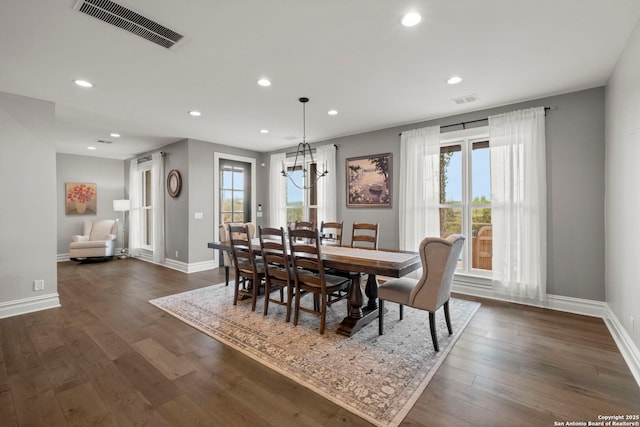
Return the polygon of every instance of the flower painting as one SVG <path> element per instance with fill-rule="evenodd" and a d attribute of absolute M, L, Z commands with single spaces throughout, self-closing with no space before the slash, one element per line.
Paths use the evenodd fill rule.
<path fill-rule="evenodd" d="M 392 153 L 386 153 L 346 159 L 347 195 L 347 207 L 391 207 L 391 175 Z"/>
<path fill-rule="evenodd" d="M 95 215 L 97 212 L 97 193 L 96 184 L 86 183 L 66 183 L 65 200 L 65 213 L 68 215 Z"/>

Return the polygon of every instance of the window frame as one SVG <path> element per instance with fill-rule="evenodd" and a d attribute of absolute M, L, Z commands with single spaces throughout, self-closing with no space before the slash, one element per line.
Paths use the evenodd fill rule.
<path fill-rule="evenodd" d="M 442 133 L 440 137 L 440 147 L 460 145 L 461 149 L 462 183 L 462 200 L 460 204 L 454 204 L 440 203 L 438 208 L 461 208 L 461 234 L 468 236 L 467 241 L 463 248 L 462 261 L 461 268 L 456 269 L 456 274 L 485 277 L 489 278 L 492 274 L 492 270 L 477 269 L 472 267 L 473 253 L 472 210 L 475 208 L 488 208 L 492 209 L 492 203 L 482 205 L 473 203 L 472 178 L 473 180 L 473 166 L 472 159 L 474 143 L 489 141 L 489 126 L 481 126 L 472 128 Z"/>
<path fill-rule="evenodd" d="M 151 183 L 147 181 L 147 172 L 149 180 L 151 180 L 152 168 L 152 161 L 148 160 L 138 164 L 138 172 L 141 176 L 140 181 L 140 222 L 139 245 L 140 249 L 146 250 L 152 252 L 153 250 L 153 218 L 148 216 L 152 211 L 154 203 L 152 196 Z M 148 192 L 151 200 L 151 204 L 147 206 L 146 201 Z M 149 244 L 145 243 L 149 240 Z"/>
<path fill-rule="evenodd" d="M 313 222 L 318 228 L 317 219 L 317 212 L 318 206 L 317 202 L 318 198 L 317 192 L 317 188 L 315 185 L 310 188 L 300 190 L 303 192 L 302 221 L 306 221 Z M 314 177 L 317 166 L 317 161 L 308 159 L 304 165 L 300 164 L 296 165 L 299 168 L 305 167 L 308 171 L 304 181 L 304 186 L 308 186 L 310 177 Z M 292 156 L 286 158 L 284 165 L 288 173 L 292 172 L 296 158 Z M 289 185 L 294 186 L 290 178 L 286 177 L 285 191 L 288 196 Z M 293 209 L 297 208 L 297 205 L 290 205 L 286 203 L 287 218 L 289 218 L 289 209 Z M 289 226 L 293 227 L 294 223 L 290 223 Z M 315 211 L 315 215 L 311 214 L 314 209 Z M 313 199 L 315 199 L 315 204 L 313 204 Z M 288 202 L 288 197 L 285 198 Z"/>

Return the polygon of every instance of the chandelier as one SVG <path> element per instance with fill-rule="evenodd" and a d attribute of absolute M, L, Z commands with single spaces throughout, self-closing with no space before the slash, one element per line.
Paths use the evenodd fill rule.
<path fill-rule="evenodd" d="M 306 124 L 305 105 L 310 99 L 302 96 L 298 101 L 302 103 L 303 109 L 303 136 L 302 141 L 298 145 L 293 166 L 292 171 L 302 170 L 302 183 L 296 182 L 292 174 L 288 172 L 284 162 L 282 162 L 282 168 L 281 173 L 283 177 L 288 178 L 294 186 L 300 189 L 308 189 L 314 186 L 320 178 L 326 176 L 328 172 L 323 164 L 321 169 L 316 163 L 313 156 L 313 152 L 310 144 L 306 142 Z M 313 164 L 311 172 L 306 168 Z M 306 161 L 309 156 L 309 162 Z"/>

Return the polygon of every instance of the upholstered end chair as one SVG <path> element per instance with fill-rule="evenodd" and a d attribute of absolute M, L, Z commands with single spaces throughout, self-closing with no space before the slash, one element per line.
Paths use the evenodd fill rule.
<path fill-rule="evenodd" d="M 403 309 L 404 305 L 429 312 L 429 321 L 432 340 L 435 352 L 439 351 L 435 322 L 435 311 L 444 306 L 445 319 L 449 334 L 452 334 L 448 303 L 450 298 L 452 283 L 458 261 L 465 239 L 464 235 L 452 234 L 445 239 L 433 237 L 428 237 L 422 240 L 419 249 L 422 265 L 422 276 L 418 279 L 408 277 L 396 278 L 387 281 L 378 288 L 379 308 L 379 334 L 383 335 L 384 313 L 384 301 L 391 301 L 400 304 L 400 320 L 403 320 Z"/>
<path fill-rule="evenodd" d="M 229 230 L 229 226 L 244 226 L 248 227 L 249 231 L 249 239 L 255 238 L 256 228 L 255 224 L 250 222 L 245 223 L 224 223 L 219 225 L 219 240 L 222 242 L 226 242 L 230 241 Z M 225 270 L 225 282 L 227 287 L 229 283 L 229 269 L 234 266 L 232 257 L 230 252 L 226 251 L 222 251 L 222 265 Z"/>
<path fill-rule="evenodd" d="M 83 260 L 87 258 L 104 257 L 114 257 L 114 247 L 119 223 L 117 219 L 104 219 L 100 220 L 85 220 L 83 226 L 83 235 L 72 235 L 69 250 L 69 256 L 71 260 Z"/>

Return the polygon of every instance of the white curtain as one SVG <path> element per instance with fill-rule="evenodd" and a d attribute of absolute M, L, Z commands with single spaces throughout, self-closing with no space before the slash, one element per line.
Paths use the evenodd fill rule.
<path fill-rule="evenodd" d="M 129 234 L 128 239 L 129 255 L 134 257 L 139 255 L 140 242 L 141 220 L 142 216 L 141 209 L 141 198 L 140 194 L 141 184 L 141 176 L 138 170 L 138 164 L 136 159 L 130 159 L 129 176 L 129 197 L 130 201 L 129 222 Z"/>
<path fill-rule="evenodd" d="M 546 272 L 547 268 L 546 247 L 546 165 L 545 142 L 545 116 L 544 107 L 524 110 L 489 117 L 491 164 L 491 181 L 493 244 L 493 258 L 492 262 L 494 290 L 500 293 L 526 299 L 544 300 L 546 296 Z"/>
<path fill-rule="evenodd" d="M 440 236 L 439 209 L 440 138 L 440 126 L 429 127 L 402 132 L 401 141 L 399 183 L 399 237 L 400 249 L 417 251 L 422 238 L 429 236 Z"/>
<path fill-rule="evenodd" d="M 269 183 L 269 224 L 273 227 L 287 227 L 286 196 L 286 180 L 281 174 L 282 166 L 286 160 L 286 153 L 277 153 L 271 155 L 270 160 Z"/>
<path fill-rule="evenodd" d="M 336 184 L 337 180 L 336 157 L 336 146 L 332 144 L 316 147 L 316 154 L 315 158 L 318 171 L 328 170 L 328 174 L 317 181 L 317 225 L 319 228 L 322 221 L 337 221 L 337 212 L 336 195 L 337 189 Z"/>
<path fill-rule="evenodd" d="M 164 185 L 165 178 L 164 171 L 164 160 L 161 152 L 152 153 L 151 187 L 152 197 L 152 219 L 153 237 L 152 241 L 153 255 L 153 261 L 157 263 L 164 263 L 165 259 L 165 235 L 164 212 L 165 208 Z"/>

